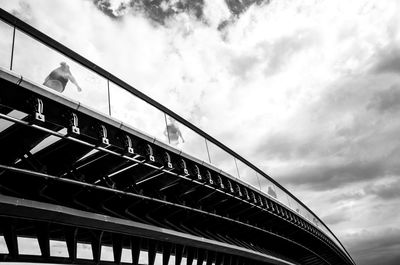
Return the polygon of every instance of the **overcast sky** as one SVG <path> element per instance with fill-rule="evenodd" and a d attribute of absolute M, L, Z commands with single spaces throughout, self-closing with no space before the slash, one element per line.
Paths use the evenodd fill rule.
<path fill-rule="evenodd" d="M 218 0 L 174 1 L 151 4 L 145 1 L 115 0 L 0 0 L 0 6 L 111 72 L 189 120 L 251 161 L 287 188 L 321 217 L 347 248 L 357 263 L 363 265 L 379 265 L 399 264 L 400 256 L 400 67 L 400 2 L 396 0 L 335 0 L 295 0 L 252 1 L 228 1 Z"/>

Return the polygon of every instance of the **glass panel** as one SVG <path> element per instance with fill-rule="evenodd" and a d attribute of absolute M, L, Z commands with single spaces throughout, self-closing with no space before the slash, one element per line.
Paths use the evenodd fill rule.
<path fill-rule="evenodd" d="M 82 243 L 77 243 L 77 258 L 80 259 L 88 259 L 92 260 L 93 258 L 91 245 L 90 244 Z"/>
<path fill-rule="evenodd" d="M 236 165 L 234 159 L 235 158 L 219 147 L 212 143 L 208 141 L 207 140 L 207 144 L 209 151 L 211 163 L 212 164 L 218 168 L 221 169 L 227 173 L 237 178 L 238 177 Z"/>
<path fill-rule="evenodd" d="M 70 256 L 68 254 L 67 245 L 65 241 L 54 240 L 50 240 L 50 254 L 51 256 L 62 257 L 66 257 Z"/>
<path fill-rule="evenodd" d="M 4 237 L 5 236 L 0 236 L 0 253 L 3 254 L 9 254 L 6 244 Z"/>
<path fill-rule="evenodd" d="M 112 247 L 102 245 L 101 248 L 101 253 L 100 260 L 105 261 L 114 261 L 114 258 L 113 251 Z"/>
<path fill-rule="evenodd" d="M 201 160 L 209 162 L 209 159 L 206 146 L 205 138 L 204 138 L 184 125 L 181 124 L 171 117 L 167 115 L 166 118 L 167 125 L 164 133 L 169 140 L 170 145 L 180 149 L 186 153 L 195 157 Z"/>
<path fill-rule="evenodd" d="M 124 263 L 132 263 L 132 260 L 131 249 L 122 248 L 124 249 L 122 249 L 121 258 L 121 262 Z"/>
<path fill-rule="evenodd" d="M 279 187 L 275 186 L 275 190 L 277 195 L 277 198 L 282 204 L 287 205 L 288 205 L 288 197 L 286 193 L 281 189 Z"/>
<path fill-rule="evenodd" d="M 260 183 L 259 181 L 257 172 L 239 160 L 236 160 L 239 172 L 239 178 L 248 184 L 256 188 L 256 189 L 260 189 Z"/>
<path fill-rule="evenodd" d="M 289 196 L 288 199 L 289 197 L 289 207 L 295 212 L 301 211 L 300 210 L 298 206 L 298 203 L 293 198 Z"/>
<path fill-rule="evenodd" d="M 36 238 L 18 237 L 17 238 L 18 246 L 19 250 L 19 254 L 26 255 L 37 255 L 37 256 L 41 255 L 41 253 L 38 242 Z"/>
<path fill-rule="evenodd" d="M 7 24 L 0 20 L 0 67 L 7 68 L 5 69 L 10 69 L 10 65 L 11 55 L 12 45 L 13 27 Z"/>
<path fill-rule="evenodd" d="M 276 199 L 277 198 L 277 194 L 276 193 L 275 188 L 272 182 L 263 176 L 259 175 L 259 178 L 261 187 L 261 191 L 262 191 L 269 196 L 272 197 Z"/>
<path fill-rule="evenodd" d="M 140 264 L 148 264 L 148 252 L 144 250 L 140 250 L 139 261 Z"/>
<path fill-rule="evenodd" d="M 14 53 L 13 70 L 17 73 L 34 82 L 40 84 L 44 84 L 56 91 L 61 92 L 66 96 L 76 100 L 96 110 L 104 113 L 108 113 L 108 95 L 107 80 L 99 75 L 35 40 L 23 33 L 17 30 L 15 38 L 15 46 Z"/>
<path fill-rule="evenodd" d="M 165 130 L 165 117 L 164 113 L 122 88 L 110 81 L 110 94 L 111 112 L 111 116 L 116 118 L 138 130 L 156 138 L 164 143 L 168 143 L 168 137 L 164 134 Z"/>

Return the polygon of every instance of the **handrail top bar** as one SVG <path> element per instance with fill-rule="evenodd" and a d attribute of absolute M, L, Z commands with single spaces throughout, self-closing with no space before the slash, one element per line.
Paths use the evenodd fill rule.
<path fill-rule="evenodd" d="M 353 260 L 342 244 L 335 235 L 316 214 L 312 211 L 296 197 L 285 188 L 264 172 L 237 153 L 225 145 L 171 110 L 159 103 L 101 67 L 95 64 L 74 51 L 23 21 L 4 10 L 5 9 L 0 8 L 0 19 L 20 30 L 31 37 L 48 46 L 75 61 L 85 67 L 102 76 L 156 108 L 178 121 L 198 134 L 219 147 L 251 168 L 259 174 L 270 181 L 281 189 L 308 211 L 330 232 L 354 264 Z"/>

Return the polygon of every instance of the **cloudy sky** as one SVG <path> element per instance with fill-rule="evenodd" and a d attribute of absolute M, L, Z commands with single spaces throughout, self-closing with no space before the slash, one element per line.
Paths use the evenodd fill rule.
<path fill-rule="evenodd" d="M 0 6 L 101 66 L 189 120 L 245 157 L 281 183 L 319 215 L 340 239 L 358 264 L 364 265 L 383 264 L 398 264 L 400 256 L 400 2 L 396 0 L 336 0 L 260 1 L 218 0 L 170 1 L 92 0 L 0 0 Z"/>

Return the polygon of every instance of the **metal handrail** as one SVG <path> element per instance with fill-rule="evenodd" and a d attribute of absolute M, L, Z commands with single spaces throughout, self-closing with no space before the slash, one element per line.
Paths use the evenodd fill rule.
<path fill-rule="evenodd" d="M 345 252 L 348 258 L 355 264 L 352 258 L 342 244 L 334 234 L 317 215 L 285 188 L 264 172 L 234 151 L 213 137 L 194 125 L 163 105 L 159 103 L 101 67 L 95 64 L 69 48 L 38 30 L 25 22 L 10 14 L 0 7 L 0 19 L 20 30 L 31 37 L 77 62 L 83 66 L 102 76 L 144 101 L 166 114 L 178 121 L 198 134 L 239 160 L 265 178 L 281 189 L 309 212 L 327 229 L 340 245 L 340 246 Z"/>

